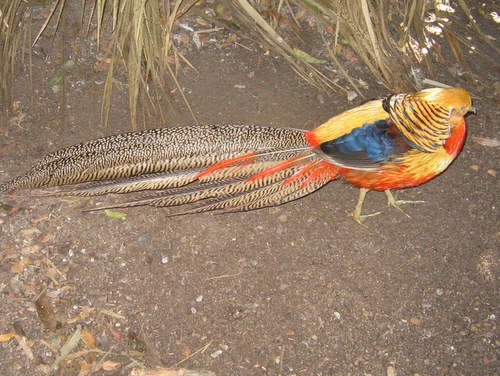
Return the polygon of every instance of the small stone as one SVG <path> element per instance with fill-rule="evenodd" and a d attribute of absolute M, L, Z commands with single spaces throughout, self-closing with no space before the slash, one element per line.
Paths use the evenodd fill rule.
<path fill-rule="evenodd" d="M 411 323 L 415 325 L 419 325 L 421 321 L 419 318 L 414 317 L 413 316 L 410 320 Z"/>
<path fill-rule="evenodd" d="M 479 170 L 479 166 L 477 165 L 471 165 L 469 168 L 474 171 L 478 171 Z"/>
<path fill-rule="evenodd" d="M 359 95 L 356 92 L 352 91 L 347 91 L 347 97 L 348 101 L 352 101 Z"/>
<path fill-rule="evenodd" d="M 494 169 L 488 169 L 486 172 L 490 175 L 494 177 L 498 176 L 497 175 L 496 170 Z"/>
<path fill-rule="evenodd" d="M 387 367 L 387 376 L 394 376 L 396 375 L 394 366 L 391 365 Z"/>
<path fill-rule="evenodd" d="M 222 350 L 218 350 L 214 352 L 210 355 L 210 356 L 215 359 L 216 358 L 221 355 L 223 351 Z"/>
<path fill-rule="evenodd" d="M 338 312 L 334 312 L 334 315 L 337 320 L 340 320 L 341 318 L 341 314 Z"/>
<path fill-rule="evenodd" d="M 197 303 L 201 303 L 203 299 L 203 295 L 198 295 L 200 296 L 197 296 L 195 300 Z"/>
<path fill-rule="evenodd" d="M 436 293 L 438 296 L 442 296 L 444 293 L 443 289 L 438 289 L 440 288 L 436 289 Z"/>

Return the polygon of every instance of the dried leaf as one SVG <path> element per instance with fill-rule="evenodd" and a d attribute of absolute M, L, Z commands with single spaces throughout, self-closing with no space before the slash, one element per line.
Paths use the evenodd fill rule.
<path fill-rule="evenodd" d="M 79 362 L 80 368 L 78 375 L 79 376 L 85 376 L 89 375 L 92 371 L 92 367 L 91 366 L 87 361 L 83 360 L 82 360 Z"/>
<path fill-rule="evenodd" d="M 121 363 L 116 362 L 109 360 L 108 360 L 102 363 L 102 369 L 106 371 L 112 371 L 116 369 Z"/>
<path fill-rule="evenodd" d="M 472 139 L 474 142 L 479 144 L 483 146 L 492 147 L 496 147 L 500 146 L 500 140 L 499 140 L 495 138 L 491 138 L 479 137 L 473 136 Z"/>
<path fill-rule="evenodd" d="M 13 273 L 22 273 L 24 270 L 24 265 L 19 262 L 15 262 L 17 263 L 12 264 L 10 270 Z"/>
<path fill-rule="evenodd" d="M 25 257 L 23 258 L 18 262 L 23 265 L 25 265 L 23 266 L 29 265 L 32 263 L 31 259 L 29 257 Z"/>
<path fill-rule="evenodd" d="M 182 368 L 166 368 L 144 369 L 136 369 L 131 370 L 130 376 L 216 376 L 215 372 L 204 370 L 194 370 Z"/>
<path fill-rule="evenodd" d="M 180 340 L 179 340 L 175 343 L 180 346 L 182 347 L 182 356 L 183 358 L 187 358 L 190 357 L 191 353 L 192 353 L 190 349 L 184 341 Z"/>
<path fill-rule="evenodd" d="M 35 306 L 40 320 L 47 329 L 54 331 L 61 327 L 61 323 L 57 320 L 52 301 L 46 294 L 42 294 L 35 302 Z"/>
<path fill-rule="evenodd" d="M 9 340 L 15 336 L 17 332 L 13 331 L 8 333 L 2 334 L 0 334 L 0 342 L 4 342 Z"/>
<path fill-rule="evenodd" d="M 95 340 L 92 334 L 88 331 L 84 329 L 82 331 L 82 338 L 85 343 L 91 348 L 95 348 L 96 346 Z"/>

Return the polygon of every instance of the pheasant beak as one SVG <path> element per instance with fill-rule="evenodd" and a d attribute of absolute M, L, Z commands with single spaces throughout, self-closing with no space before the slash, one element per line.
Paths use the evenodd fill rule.
<path fill-rule="evenodd" d="M 469 113 L 474 113 L 475 115 L 476 111 L 476 108 L 474 106 L 470 106 L 468 111 L 466 112 Z"/>

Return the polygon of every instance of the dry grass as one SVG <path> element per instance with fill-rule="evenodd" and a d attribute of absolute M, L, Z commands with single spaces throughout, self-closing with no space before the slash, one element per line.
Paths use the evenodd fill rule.
<path fill-rule="evenodd" d="M 132 128 L 136 128 L 138 113 L 136 104 L 141 103 L 144 112 L 150 106 L 164 119 L 164 114 L 159 104 L 167 92 L 165 85 L 165 79 L 168 75 L 174 82 L 185 101 L 195 122 L 195 116 L 176 78 L 176 72 L 181 60 L 185 60 L 172 42 L 172 30 L 175 20 L 187 10 L 192 5 L 193 1 L 176 0 L 171 3 L 152 0 L 146 2 L 141 0 L 124 0 L 120 2 L 113 1 L 113 25 L 116 24 L 111 41 L 112 56 L 105 87 L 103 106 L 103 119 L 105 124 L 109 112 L 113 82 L 116 67 L 120 60 L 124 62 L 128 73 L 129 106 Z M 97 19 L 98 24 L 102 26 L 102 20 Z M 111 3 L 111 0 L 101 0 L 102 2 Z"/>
<path fill-rule="evenodd" d="M 450 8 L 447 0 L 331 0 L 220 0 L 215 6 L 230 10 L 233 15 L 230 23 L 207 15 L 200 8 L 210 5 L 193 0 L 81 0 L 82 23 L 87 25 L 87 32 L 95 30 L 97 40 L 109 63 L 103 98 L 103 124 L 106 125 L 111 102 L 114 78 L 121 64 L 127 71 L 130 117 L 132 128 L 137 129 L 140 117 L 145 125 L 147 115 L 152 113 L 164 120 L 164 113 L 160 104 L 168 98 L 167 82 L 172 82 L 185 101 L 195 122 L 195 117 L 176 77 L 182 64 L 189 64 L 173 42 L 176 21 L 189 11 L 246 39 L 252 39 L 280 54 L 301 77 L 317 87 L 328 91 L 337 90 L 362 92 L 363 81 L 349 73 L 345 66 L 347 52 L 361 60 L 380 84 L 393 91 L 409 90 L 420 87 L 425 77 L 432 78 L 437 63 L 451 65 L 443 56 L 453 55 L 456 73 L 474 79 L 475 73 L 468 62 L 467 55 L 471 48 L 481 46 L 497 55 L 498 51 L 491 38 L 483 33 L 475 21 L 465 0 L 457 0 L 457 9 Z M 20 0 L 13 0 L 0 7 L 0 65 L 2 102 L 4 110 L 10 105 L 9 91 L 12 74 L 23 41 L 31 24 L 30 5 Z M 68 3 L 64 0 L 56 0 L 34 42 L 45 32 L 51 23 L 57 32 Z M 313 49 L 302 39 L 305 30 L 317 34 L 323 45 Z M 482 53 L 482 48 L 476 48 L 474 53 Z M 483 57 L 495 61 L 485 52 Z M 467 19 L 467 24 L 455 21 Z"/>
<path fill-rule="evenodd" d="M 160 103 L 164 100 L 168 100 L 168 91 L 165 84 L 170 78 L 183 97 L 195 123 L 196 118 L 176 78 L 176 74 L 182 61 L 189 64 L 172 42 L 172 31 L 175 21 L 187 11 L 195 2 L 194 0 L 174 0 L 170 1 L 154 0 L 82 0 L 82 21 L 88 25 L 87 32 L 94 28 L 99 50 L 103 49 L 106 55 L 103 59 L 109 63 L 104 89 L 102 111 L 102 123 L 106 126 L 111 103 L 115 75 L 120 65 L 124 65 L 127 71 L 127 82 L 129 101 L 130 120 L 132 129 L 137 129 L 141 116 L 144 127 L 146 122 L 146 113 L 154 112 L 164 121 L 164 112 Z M 59 30 L 62 18 L 65 14 L 64 9 L 69 4 L 64 0 L 55 1 L 49 14 L 35 39 L 34 44 L 46 31 L 48 26 L 53 22 L 57 34 Z M 91 8 L 87 20 L 84 15 L 86 6 Z"/>
<path fill-rule="evenodd" d="M 12 105 L 10 93 L 12 78 L 20 55 L 19 52 L 22 48 L 26 36 L 25 32 L 27 28 L 23 28 L 23 21 L 29 23 L 29 13 L 26 12 L 26 4 L 21 0 L 12 0 L 9 2 L 4 2 L 0 7 L 0 99 L 0 105 L 3 112 L 7 112 Z"/>
<path fill-rule="evenodd" d="M 237 10 L 245 25 L 253 25 L 254 36 L 263 35 L 261 41 L 268 44 L 284 56 L 293 59 L 294 68 L 312 83 L 323 87 L 335 78 L 325 79 L 303 56 L 292 53 L 294 49 L 307 48 L 306 44 L 290 31 L 289 25 L 295 22 L 302 30 L 313 27 L 323 38 L 326 59 L 336 67 L 341 77 L 357 90 L 357 83 L 342 66 L 339 56 L 344 47 L 352 48 L 378 81 L 388 89 L 397 91 L 418 88 L 424 76 L 432 76 L 435 64 L 445 61 L 442 54 L 443 48 L 449 48 L 455 60 L 456 69 L 463 71 L 473 79 L 475 74 L 469 65 L 466 56 L 469 49 L 477 43 L 484 45 L 494 54 L 498 54 L 498 48 L 492 43 L 491 38 L 483 33 L 472 16 L 465 0 L 459 0 L 456 9 L 451 8 L 446 0 L 430 2 L 426 0 L 338 0 L 334 1 L 322 0 L 253 0 L 251 6 L 249 0 L 229 1 Z M 268 21 L 277 20 L 270 31 L 270 23 L 264 25 L 261 14 L 267 14 Z M 472 39 L 464 38 L 465 34 L 473 35 Z M 464 18 L 468 20 L 469 25 L 463 23 Z M 442 42 L 440 35 L 444 37 L 446 44 Z M 457 22 L 460 16 L 463 22 Z"/>

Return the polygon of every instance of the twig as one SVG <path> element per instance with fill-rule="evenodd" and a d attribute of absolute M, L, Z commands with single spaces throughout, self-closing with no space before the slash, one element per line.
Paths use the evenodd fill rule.
<path fill-rule="evenodd" d="M 199 353 L 203 353 L 211 344 L 214 341 L 212 340 L 204 346 L 188 356 L 172 366 L 171 368 L 174 368 L 183 363 L 195 355 Z"/>
<path fill-rule="evenodd" d="M 225 274 L 223 275 L 210 277 L 205 279 L 205 281 L 220 279 L 225 278 L 237 276 L 241 274 L 241 270 L 240 272 L 232 274 Z"/>

